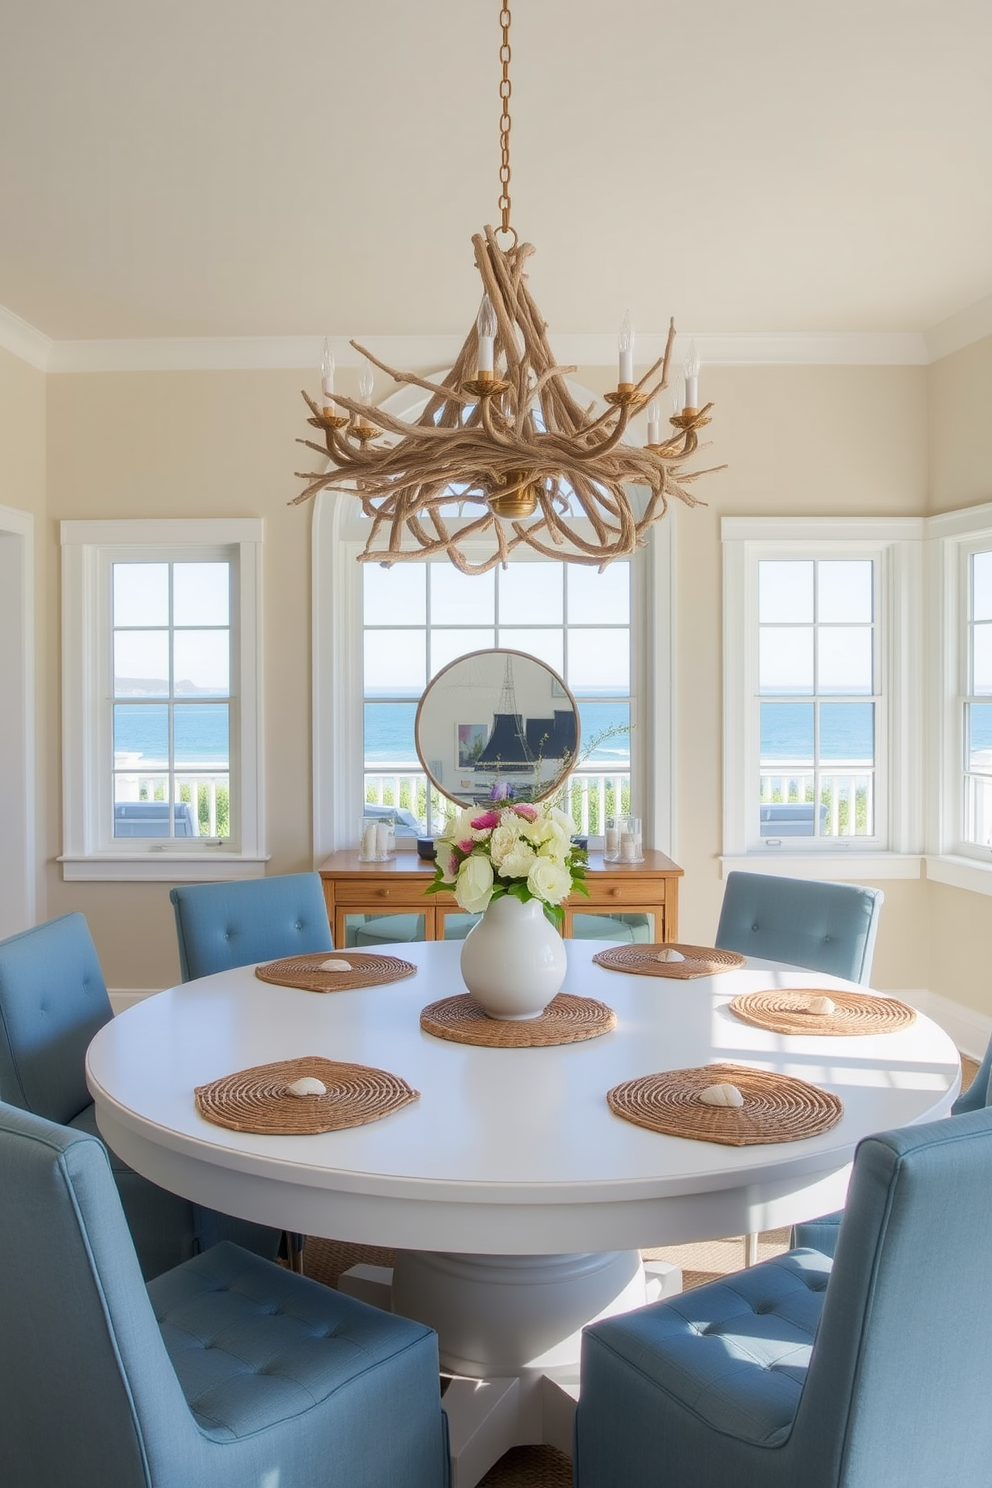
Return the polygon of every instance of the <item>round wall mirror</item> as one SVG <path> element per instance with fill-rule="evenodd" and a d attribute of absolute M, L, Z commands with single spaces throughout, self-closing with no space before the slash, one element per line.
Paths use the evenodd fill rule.
<path fill-rule="evenodd" d="M 579 743 L 579 715 L 575 700 L 560 676 L 539 659 L 519 651 L 492 649 L 461 656 L 438 673 L 423 693 L 416 716 L 415 737 L 418 756 L 429 779 L 445 797 L 461 806 L 472 806 L 498 799 L 538 801 L 552 795 L 575 765 Z"/>

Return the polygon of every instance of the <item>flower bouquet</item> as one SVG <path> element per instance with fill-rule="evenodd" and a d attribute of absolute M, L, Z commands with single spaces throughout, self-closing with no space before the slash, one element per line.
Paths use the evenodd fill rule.
<path fill-rule="evenodd" d="M 524 902 L 534 899 L 542 901 L 546 916 L 559 930 L 563 919 L 562 902 L 574 891 L 589 895 L 584 881 L 587 853 L 571 844 L 573 825 L 568 815 L 553 806 L 523 802 L 511 803 L 504 798 L 485 809 L 467 808 L 451 819 L 443 835 L 437 840 L 435 878 L 426 892 L 452 892 L 460 908 L 470 913 L 482 913 L 493 900 L 509 894 Z"/>

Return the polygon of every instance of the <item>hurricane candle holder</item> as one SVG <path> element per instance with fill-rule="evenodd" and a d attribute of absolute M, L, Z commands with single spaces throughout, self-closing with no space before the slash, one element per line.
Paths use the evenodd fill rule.
<path fill-rule="evenodd" d="M 618 838 L 619 844 L 618 859 L 623 863 L 637 863 L 643 861 L 641 819 L 633 816 L 619 817 Z"/>
<path fill-rule="evenodd" d="M 394 820 L 390 817 L 372 817 L 362 816 L 359 825 L 359 862 L 378 862 L 387 861 L 392 856 L 395 842 L 394 833 Z"/>

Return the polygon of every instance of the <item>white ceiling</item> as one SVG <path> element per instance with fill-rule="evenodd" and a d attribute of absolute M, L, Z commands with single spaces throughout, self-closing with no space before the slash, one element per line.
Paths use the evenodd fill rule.
<path fill-rule="evenodd" d="M 499 0 L 0 0 L 0 304 L 51 339 L 464 334 L 478 306 L 470 236 L 496 217 Z M 992 4 L 987 0 L 678 0 L 515 0 L 513 31 L 513 225 L 537 247 L 530 284 L 553 331 L 613 333 L 628 306 L 638 331 L 659 332 L 673 313 L 681 327 L 700 332 L 921 332 L 992 296 Z"/>

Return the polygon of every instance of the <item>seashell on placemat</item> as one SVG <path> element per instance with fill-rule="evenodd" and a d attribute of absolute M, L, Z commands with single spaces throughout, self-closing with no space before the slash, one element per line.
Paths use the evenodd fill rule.
<path fill-rule="evenodd" d="M 308 953 L 260 965 L 255 968 L 256 977 L 267 982 L 322 993 L 347 990 L 392 982 L 415 974 L 417 969 L 414 964 L 393 956 L 349 951 Z M 325 968 L 328 962 L 347 963 L 348 970 Z"/>
<path fill-rule="evenodd" d="M 421 1028 L 433 1036 L 451 1041 L 486 1047 L 515 1048 L 554 1046 L 592 1039 L 612 1030 L 616 1025 L 616 1015 L 607 1005 L 594 999 L 559 992 L 539 1017 L 525 1020 L 501 1020 L 487 1016 L 468 994 L 441 999 L 424 1008 L 420 1017 Z"/>
<path fill-rule="evenodd" d="M 833 1127 L 844 1112 L 839 1097 L 794 1077 L 730 1063 L 719 1063 L 706 1066 L 666 1071 L 639 1077 L 612 1088 L 606 1096 L 612 1112 L 624 1119 L 661 1134 L 737 1146 L 796 1141 L 818 1135 Z M 732 1083 L 743 1097 L 743 1106 L 705 1104 L 699 1096 L 716 1083 Z"/>
<path fill-rule="evenodd" d="M 682 979 L 709 976 L 744 966 L 747 958 L 737 952 L 680 943 L 672 944 L 631 944 L 612 947 L 597 953 L 593 958 L 595 962 L 609 969 L 635 974 Z M 677 952 L 681 960 L 666 959 L 669 952 Z"/>
<path fill-rule="evenodd" d="M 729 1010 L 744 1022 L 776 1033 L 818 1036 L 860 1036 L 892 1032 L 911 1026 L 916 1018 L 915 1010 L 897 999 L 831 989 L 809 988 L 780 988 L 741 994 L 728 1003 Z M 831 1010 L 819 1012 L 815 1009 L 820 998 L 832 1004 Z"/>
<path fill-rule="evenodd" d="M 304 1056 L 241 1070 L 194 1089 L 198 1113 L 214 1124 L 238 1131 L 278 1135 L 307 1135 L 359 1126 L 373 1122 L 420 1098 L 419 1093 L 400 1077 L 373 1067 L 328 1060 L 320 1056 Z M 320 1081 L 326 1089 L 324 1095 L 294 1095 L 286 1087 L 307 1077 Z"/>

